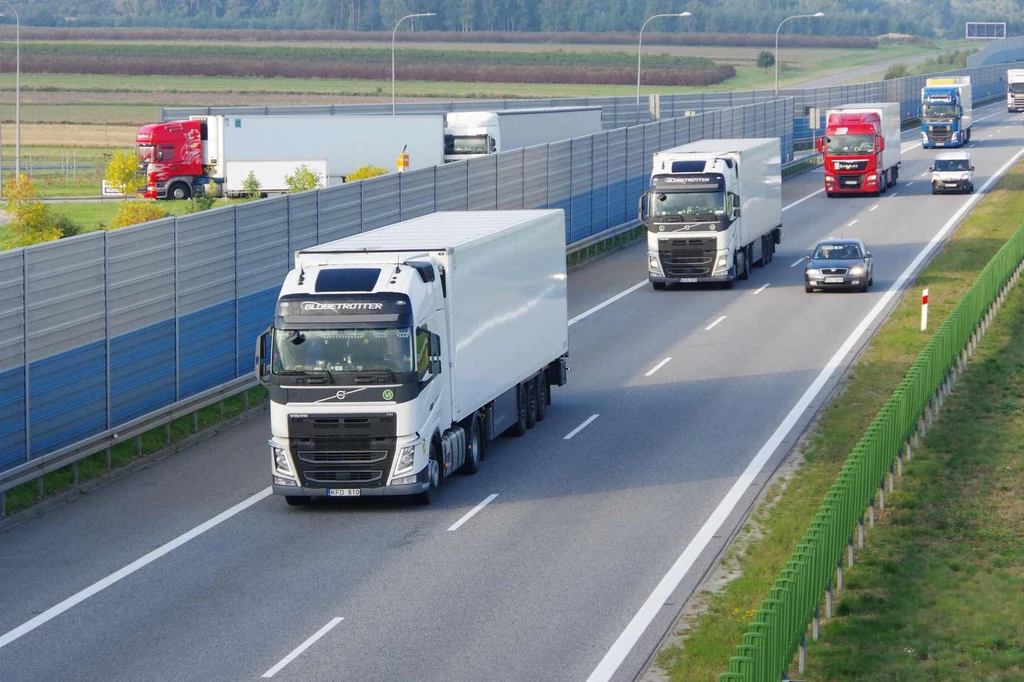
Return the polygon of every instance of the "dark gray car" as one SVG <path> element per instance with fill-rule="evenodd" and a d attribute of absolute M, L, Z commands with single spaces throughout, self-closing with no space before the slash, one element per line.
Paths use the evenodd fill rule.
<path fill-rule="evenodd" d="M 873 283 L 873 260 L 871 254 L 861 240 L 849 238 L 823 240 L 819 243 L 812 254 L 807 257 L 804 274 L 805 280 L 805 291 L 810 293 L 817 289 L 850 289 L 866 292 Z"/>

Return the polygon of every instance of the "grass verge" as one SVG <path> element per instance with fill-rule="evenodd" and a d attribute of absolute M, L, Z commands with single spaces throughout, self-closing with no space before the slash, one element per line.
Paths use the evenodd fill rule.
<path fill-rule="evenodd" d="M 109 226 L 119 207 L 121 200 L 116 198 L 97 202 L 77 202 L 55 203 L 49 204 L 57 211 L 67 216 L 82 228 L 82 232 L 89 232 L 105 228 Z M 192 201 L 159 201 L 158 205 L 172 216 L 179 216 L 187 214 L 192 205 Z M 218 199 L 212 208 L 218 208 L 235 203 L 243 203 L 241 199 Z"/>
<path fill-rule="evenodd" d="M 79 485 L 85 483 L 144 458 L 177 445 L 214 426 L 242 415 L 245 410 L 247 392 L 249 409 L 259 408 L 268 401 L 268 394 L 262 386 L 257 386 L 237 395 L 227 398 L 220 403 L 179 418 L 168 424 L 149 431 L 127 442 L 121 443 L 110 448 L 110 465 L 108 469 L 106 451 L 98 452 L 77 462 L 77 480 Z M 13 515 L 22 512 L 41 502 L 66 492 L 75 486 L 75 476 L 73 466 L 69 465 L 46 475 L 35 481 L 13 488 L 6 493 L 6 514 Z"/>
<path fill-rule="evenodd" d="M 773 504 L 757 509 L 726 556 L 724 565 L 733 567 L 738 575 L 718 591 L 697 594 L 690 612 L 700 615 L 684 616 L 679 631 L 686 631 L 685 642 L 671 644 L 659 653 L 658 663 L 673 681 L 717 682 L 718 674 L 728 669 L 728 662 L 772 583 L 787 562 L 851 450 L 932 335 L 919 331 L 919 303 L 915 295 L 903 297 L 846 376 L 842 391 L 823 409 L 812 429 L 801 441 L 802 460 L 796 473 L 783 485 L 778 483 L 766 493 Z M 1024 165 L 1017 164 L 978 205 L 918 277 L 911 290 L 929 287 L 930 330 L 937 329 L 999 248 L 1018 226 L 1024 210 Z M 807 679 L 834 679 L 829 676 L 808 675 Z"/>
<path fill-rule="evenodd" d="M 1024 526 L 1024 375 L 1024 290 L 1016 286 L 979 346 L 969 368 L 946 403 L 938 421 L 914 456 L 907 476 L 887 507 L 847 577 L 846 588 L 839 594 L 835 618 L 826 624 L 821 641 L 809 645 L 806 679 L 857 681 L 960 681 L 1024 679 Z"/>

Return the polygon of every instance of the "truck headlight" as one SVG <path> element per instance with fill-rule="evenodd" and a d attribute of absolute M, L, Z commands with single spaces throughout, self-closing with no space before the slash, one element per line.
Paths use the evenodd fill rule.
<path fill-rule="evenodd" d="M 293 474 L 287 454 L 286 450 L 274 441 L 267 441 L 271 447 L 275 470 L 290 476 Z"/>
<path fill-rule="evenodd" d="M 877 174 L 870 174 L 866 177 L 867 182 L 873 182 L 877 181 L 878 177 Z"/>
<path fill-rule="evenodd" d="M 716 271 L 727 270 L 729 266 L 728 258 L 730 253 L 728 249 L 720 249 L 717 253 L 715 268 Z"/>
<path fill-rule="evenodd" d="M 849 272 L 851 275 L 858 276 L 863 275 L 865 271 L 864 267 L 859 265 L 855 265 L 850 268 Z"/>
<path fill-rule="evenodd" d="M 395 465 L 394 476 L 398 476 L 412 472 L 415 459 L 415 452 L 422 442 L 416 441 L 403 447 L 399 454 Z"/>
<path fill-rule="evenodd" d="M 660 275 L 662 274 L 662 270 L 659 257 L 657 255 L 649 254 L 649 271 L 654 274 Z"/>

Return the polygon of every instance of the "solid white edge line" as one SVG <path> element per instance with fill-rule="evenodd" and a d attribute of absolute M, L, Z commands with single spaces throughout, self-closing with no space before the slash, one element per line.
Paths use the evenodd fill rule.
<path fill-rule="evenodd" d="M 754 290 L 753 295 L 757 295 L 766 289 L 771 285 L 770 283 L 766 283 L 759 288 L 755 291 Z"/>
<path fill-rule="evenodd" d="M 564 440 L 568 440 L 572 438 L 580 432 L 595 420 L 598 418 L 599 414 L 593 414 L 581 424 L 574 429 L 562 439 Z"/>
<path fill-rule="evenodd" d="M 825 385 L 842 361 L 932 250 L 943 240 L 945 236 L 984 195 L 986 190 L 1007 172 L 1024 154 L 1023 148 L 982 186 L 980 191 L 969 198 L 919 253 L 835 353 L 743 472 L 683 552 L 662 579 L 590 675 L 587 682 L 605 682 L 610 679 L 718 531 L 784 438 Z"/>
<path fill-rule="evenodd" d="M 446 530 L 450 531 L 454 531 L 463 525 L 498 496 L 498 494 L 490 494 L 490 495 L 468 512 L 460 519 Z"/>
<path fill-rule="evenodd" d="M 262 678 L 271 678 L 282 669 L 343 620 L 344 619 L 337 616 L 301 644 L 267 672 L 263 674 Z"/>
<path fill-rule="evenodd" d="M 709 326 L 705 327 L 705 331 L 709 331 L 727 318 L 723 315 L 710 324 Z"/>
<path fill-rule="evenodd" d="M 650 377 L 663 367 L 669 362 L 671 361 L 672 357 L 666 357 L 645 374 L 646 377 Z"/>
<path fill-rule="evenodd" d="M 272 494 L 272 488 L 268 487 L 150 552 L 128 565 L 100 580 L 19 626 L 0 636 L 0 649 L 103 590 L 211 529 Z"/>

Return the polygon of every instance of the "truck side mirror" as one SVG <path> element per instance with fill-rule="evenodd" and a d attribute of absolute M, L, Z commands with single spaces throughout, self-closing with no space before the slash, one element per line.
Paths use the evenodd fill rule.
<path fill-rule="evenodd" d="M 274 329 L 270 327 L 260 335 L 257 340 L 255 358 L 255 370 L 256 378 L 265 386 L 269 385 L 269 378 L 270 372 L 269 359 L 271 355 L 271 333 Z"/>
<path fill-rule="evenodd" d="M 820 153 L 823 153 L 825 140 L 824 138 L 819 138 L 816 142 L 816 151 Z"/>
<path fill-rule="evenodd" d="M 735 219 L 741 217 L 741 211 L 740 207 L 741 201 L 739 195 L 732 193 L 733 207 L 733 218 Z"/>
<path fill-rule="evenodd" d="M 639 199 L 638 202 L 638 220 L 643 221 L 647 216 L 647 208 L 648 196 L 645 192 Z"/>
<path fill-rule="evenodd" d="M 929 167 L 928 170 L 929 172 L 933 172 L 935 171 L 934 167 Z"/>
<path fill-rule="evenodd" d="M 975 167 L 973 165 L 969 167 L 972 172 L 975 171 Z"/>
<path fill-rule="evenodd" d="M 440 336 L 435 333 L 430 333 L 429 338 L 430 371 L 432 376 L 437 376 L 442 372 Z"/>
<path fill-rule="evenodd" d="M 878 136 L 877 141 L 877 146 L 879 151 L 884 151 L 885 147 L 885 142 L 884 137 Z"/>

